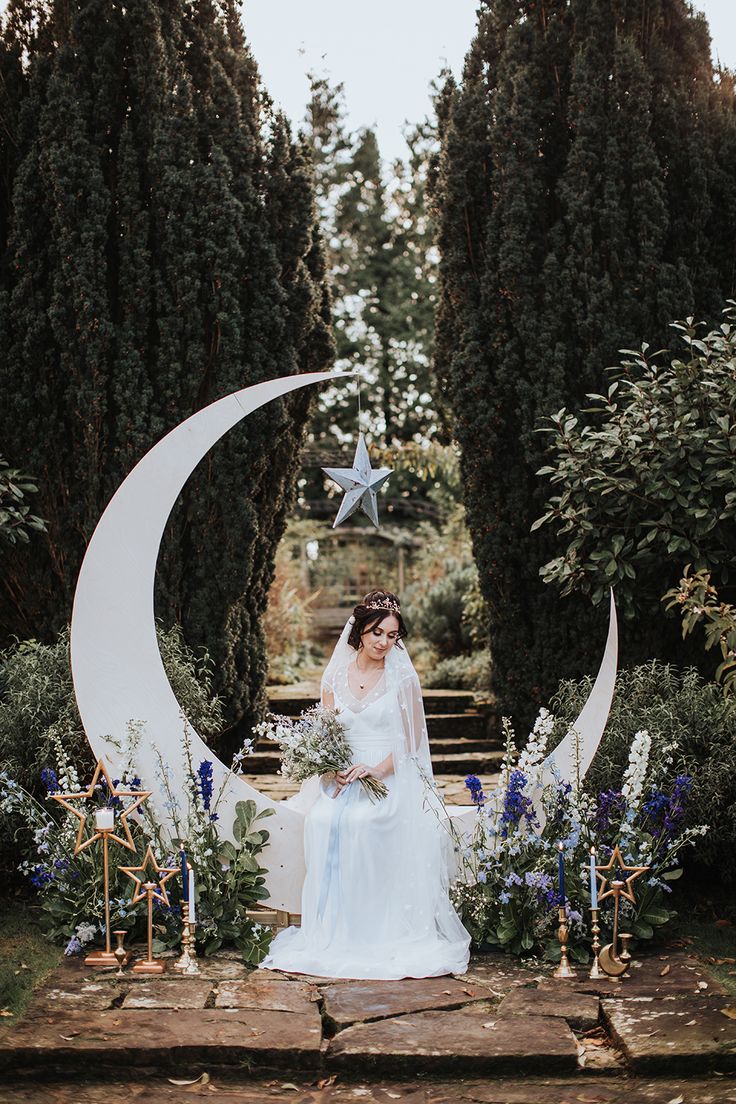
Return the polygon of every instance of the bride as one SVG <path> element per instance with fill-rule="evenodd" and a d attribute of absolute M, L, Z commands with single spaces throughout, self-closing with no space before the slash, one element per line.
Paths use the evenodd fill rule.
<path fill-rule="evenodd" d="M 313 778 L 294 802 L 313 800 L 305 821 L 306 876 L 303 889 L 301 928 L 290 927 L 276 936 L 261 967 L 322 976 L 364 979 L 394 979 L 466 972 L 470 939 L 447 895 L 453 855 L 449 834 L 440 822 L 446 814 L 432 786 L 432 768 L 419 680 L 402 641 L 406 634 L 398 598 L 390 592 L 375 589 L 358 604 L 342 633 L 322 678 L 321 703 L 337 711 L 353 753 L 353 766 L 331 781 Z M 384 781 L 389 795 L 374 803 L 358 780 L 369 775 Z"/>

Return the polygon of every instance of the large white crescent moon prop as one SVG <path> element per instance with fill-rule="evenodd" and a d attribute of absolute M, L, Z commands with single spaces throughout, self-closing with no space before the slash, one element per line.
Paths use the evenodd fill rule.
<path fill-rule="evenodd" d="M 118 745 L 126 738 L 128 721 L 141 721 L 144 727 L 136 766 L 149 789 L 161 822 L 171 828 L 173 820 L 157 781 L 159 754 L 170 770 L 172 792 L 184 793 L 186 766 L 182 750 L 182 736 L 186 729 L 195 766 L 205 757 L 213 762 L 215 794 L 226 783 L 219 807 L 221 835 L 230 833 L 236 801 L 252 798 L 260 809 L 271 807 L 276 814 L 264 822 L 272 837 L 264 856 L 272 907 L 299 913 L 303 874 L 303 815 L 267 797 L 227 770 L 184 719 L 164 670 L 156 638 L 154 612 L 154 579 L 160 544 L 169 514 L 193 469 L 225 433 L 253 411 L 276 398 L 309 385 L 339 378 L 335 373 L 309 373 L 263 382 L 221 398 L 175 427 L 144 456 L 119 487 L 99 521 L 86 552 L 76 588 L 71 629 L 71 656 L 75 693 L 81 719 L 94 754 L 119 772 L 124 763 Z"/>

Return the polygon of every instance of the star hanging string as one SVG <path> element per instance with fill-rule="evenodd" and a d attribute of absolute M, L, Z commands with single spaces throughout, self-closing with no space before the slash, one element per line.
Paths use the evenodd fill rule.
<path fill-rule="evenodd" d="M 131 903 L 134 904 L 146 898 L 147 894 L 146 886 L 151 887 L 151 895 L 167 907 L 169 906 L 169 898 L 164 886 L 175 875 L 179 873 L 179 867 L 169 868 L 159 866 L 149 843 L 142 864 L 137 867 L 129 867 L 120 866 L 119 870 L 131 878 L 136 883 Z M 144 877 L 149 866 L 156 875 L 155 880 Z"/>
<path fill-rule="evenodd" d="M 322 469 L 329 478 L 339 485 L 345 493 L 333 526 L 336 527 L 360 507 L 375 526 L 379 527 L 377 499 L 376 494 L 392 473 L 392 469 L 382 469 L 372 470 L 364 435 L 360 432 L 358 439 L 352 468 L 326 468 Z"/>
<path fill-rule="evenodd" d="M 648 870 L 649 866 L 629 866 L 625 863 L 618 844 L 615 844 L 609 863 L 604 866 L 596 865 L 596 874 L 601 883 L 598 899 L 600 901 L 613 894 L 613 889 L 607 887 L 615 878 L 607 878 L 601 871 L 607 871 L 614 872 L 619 871 L 623 874 L 630 871 L 630 877 L 622 879 L 626 886 L 621 891 L 621 896 L 626 897 L 630 902 L 635 904 L 635 899 L 631 884 L 636 879 Z"/>
<path fill-rule="evenodd" d="M 127 819 L 151 794 L 151 791 L 116 788 L 102 760 L 98 760 L 90 783 L 87 790 L 72 794 L 54 794 L 48 795 L 63 806 L 80 820 L 74 851 L 75 856 L 90 846 L 104 834 L 101 830 L 97 830 L 82 843 L 88 815 L 73 806 L 69 802 L 91 800 L 95 795 L 95 790 L 101 775 L 104 780 L 111 803 L 114 799 L 133 798 L 131 804 L 121 812 L 118 819 L 125 836 L 125 839 L 111 831 L 107 832 L 108 838 L 114 840 L 128 850 L 135 851 L 136 849 Z"/>

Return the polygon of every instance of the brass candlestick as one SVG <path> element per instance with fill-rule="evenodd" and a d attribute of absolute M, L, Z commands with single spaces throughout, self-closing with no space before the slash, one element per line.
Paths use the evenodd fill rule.
<path fill-rule="evenodd" d="M 601 891 L 598 898 L 599 903 L 610 895 L 614 897 L 613 929 L 611 942 L 600 949 L 598 957 L 600 967 L 608 976 L 621 977 L 627 970 L 632 959 L 627 944 L 632 937 L 629 933 L 619 934 L 619 921 L 620 899 L 624 897 L 632 903 L 636 903 L 632 883 L 640 876 L 648 870 L 649 866 L 640 866 L 626 865 L 618 844 L 613 849 L 608 864 L 596 866 L 596 875 L 601 881 Z M 619 872 L 623 877 L 606 878 L 604 872 Z M 623 946 L 619 953 L 619 938 Z"/>
<path fill-rule="evenodd" d="M 625 883 L 615 880 L 610 883 L 611 887 L 610 892 L 614 898 L 614 907 L 612 939 L 610 943 L 602 947 L 599 954 L 599 963 L 604 972 L 609 976 L 618 977 L 624 974 L 628 967 L 628 961 L 621 961 L 618 951 L 619 936 L 618 932 L 619 912 L 621 891 Z"/>
<path fill-rule="evenodd" d="M 196 921 L 189 921 L 188 925 L 189 931 L 188 951 L 189 955 L 189 963 L 183 971 L 187 974 L 198 974 L 200 970 L 197 959 L 195 932 L 196 928 Z"/>
<path fill-rule="evenodd" d="M 604 976 L 600 968 L 598 959 L 601 946 L 600 939 L 599 908 L 591 908 L 591 921 L 593 962 L 589 974 L 590 979 L 598 979 Z"/>
<path fill-rule="evenodd" d="M 192 961 L 190 956 L 189 949 L 191 938 L 189 916 L 189 905 L 185 899 L 182 903 L 182 952 L 180 956 L 173 964 L 174 968 L 187 971 L 191 965 Z"/>
<path fill-rule="evenodd" d="M 557 931 L 557 935 L 561 948 L 561 958 L 559 966 L 553 972 L 552 976 L 559 979 L 568 979 L 575 978 L 576 974 L 574 970 L 570 965 L 568 958 L 567 949 L 569 934 L 569 928 L 565 905 L 559 905 L 558 914 L 559 925 Z"/>

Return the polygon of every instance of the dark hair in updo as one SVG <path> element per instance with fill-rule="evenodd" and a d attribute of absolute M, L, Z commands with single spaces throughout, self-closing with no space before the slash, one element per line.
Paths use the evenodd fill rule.
<path fill-rule="evenodd" d="M 397 646 L 401 647 L 400 640 L 407 636 L 407 630 L 400 611 L 400 602 L 396 595 L 388 591 L 377 589 L 368 593 L 354 609 L 353 613 L 354 621 L 347 642 L 356 650 L 363 646 L 361 638 L 364 633 L 374 628 L 389 616 L 395 616 L 398 622 Z M 383 603 L 394 603 L 397 608 L 369 608 L 370 604 Z"/>

